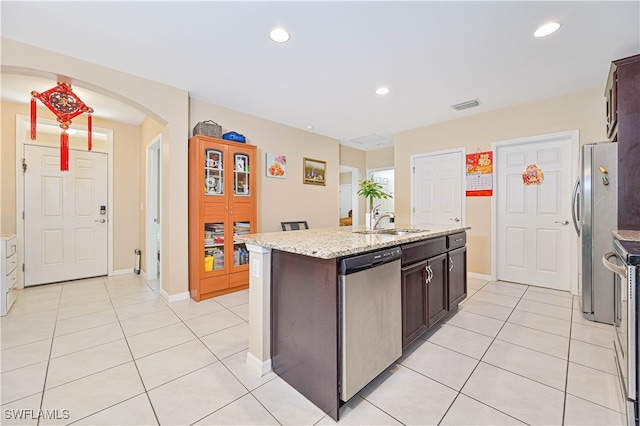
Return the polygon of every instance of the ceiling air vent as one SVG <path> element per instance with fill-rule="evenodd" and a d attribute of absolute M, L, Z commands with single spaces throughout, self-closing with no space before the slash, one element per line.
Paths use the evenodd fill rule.
<path fill-rule="evenodd" d="M 454 105 L 450 106 L 454 109 L 458 111 L 464 110 L 470 108 L 476 107 L 480 105 L 479 101 L 474 99 L 469 101 L 464 102 Z"/>

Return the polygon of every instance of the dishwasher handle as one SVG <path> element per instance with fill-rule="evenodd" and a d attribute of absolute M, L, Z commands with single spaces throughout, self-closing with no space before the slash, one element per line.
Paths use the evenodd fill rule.
<path fill-rule="evenodd" d="M 394 261 L 401 259 L 401 247 L 395 247 L 388 249 L 342 258 L 339 259 L 338 268 L 338 274 L 343 276 L 369 269 Z"/>

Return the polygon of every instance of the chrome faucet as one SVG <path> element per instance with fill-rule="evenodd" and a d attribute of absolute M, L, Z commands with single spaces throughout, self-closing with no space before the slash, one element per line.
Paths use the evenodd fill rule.
<path fill-rule="evenodd" d="M 388 217 L 392 223 L 394 219 L 394 213 L 392 212 L 387 212 L 377 217 L 375 222 L 374 223 L 372 228 L 373 230 L 378 229 L 379 226 L 382 219 L 386 217 Z"/>
<path fill-rule="evenodd" d="M 379 207 L 383 204 L 378 204 L 377 206 L 373 207 L 369 213 L 367 213 L 369 216 L 369 226 L 371 226 L 371 229 L 375 229 L 373 226 L 373 225 L 376 220 L 377 214 L 376 216 L 376 211 L 378 211 L 378 207 Z"/>

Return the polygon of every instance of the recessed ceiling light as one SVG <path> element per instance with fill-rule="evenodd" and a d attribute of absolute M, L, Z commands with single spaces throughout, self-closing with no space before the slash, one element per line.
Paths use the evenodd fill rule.
<path fill-rule="evenodd" d="M 376 94 L 380 95 L 384 95 L 388 94 L 390 90 L 388 88 L 384 87 L 381 87 L 376 90 Z"/>
<path fill-rule="evenodd" d="M 534 33 L 534 37 L 544 37 L 553 33 L 559 29 L 560 28 L 560 24 L 555 22 L 551 22 L 543 25 L 537 29 Z"/>
<path fill-rule="evenodd" d="M 314 128 L 314 126 L 312 125 L 307 125 L 307 129 L 309 130 L 313 130 Z"/>
<path fill-rule="evenodd" d="M 281 28 L 276 28 L 270 32 L 270 38 L 274 41 L 279 43 L 283 43 L 288 41 L 290 37 L 288 32 Z"/>

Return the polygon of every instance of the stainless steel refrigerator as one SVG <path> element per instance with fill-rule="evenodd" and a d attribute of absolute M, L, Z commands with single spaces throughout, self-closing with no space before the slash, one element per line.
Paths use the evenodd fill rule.
<path fill-rule="evenodd" d="M 604 267 L 601 260 L 604 254 L 612 250 L 612 231 L 617 228 L 617 143 L 607 142 L 599 143 L 586 144 L 581 147 L 581 172 L 574 188 L 572 204 L 573 222 L 580 239 L 580 277 L 582 300 L 582 309 L 584 317 L 590 320 L 610 324 L 614 324 L 614 274 Z"/>

